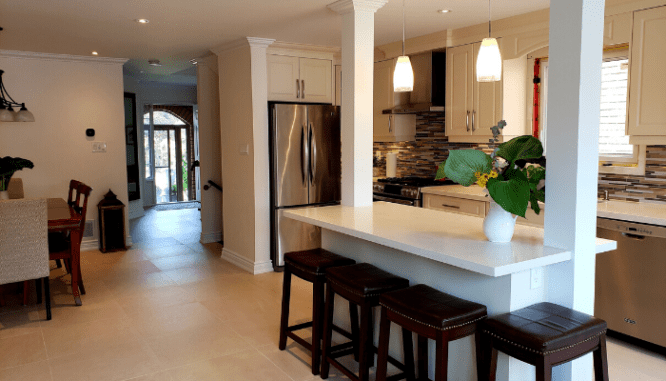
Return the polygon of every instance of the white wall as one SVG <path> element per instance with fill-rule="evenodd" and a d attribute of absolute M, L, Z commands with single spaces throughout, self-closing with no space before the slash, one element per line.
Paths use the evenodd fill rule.
<path fill-rule="evenodd" d="M 253 119 L 250 46 L 244 45 L 237 48 L 217 53 L 219 70 L 220 121 L 221 125 L 222 176 L 224 187 L 223 199 L 224 203 L 223 217 L 224 233 L 224 253 L 228 259 L 235 260 L 237 264 L 247 269 L 255 263 L 255 223 Z M 248 153 L 240 153 L 240 147 L 248 146 Z"/>
<path fill-rule="evenodd" d="M 125 74 L 124 79 L 124 91 L 136 94 L 136 108 L 137 116 L 139 149 L 140 177 L 145 180 L 145 157 L 142 124 L 143 108 L 145 104 L 164 104 L 193 105 L 197 104 L 197 86 L 139 81 Z M 129 210 L 130 218 L 140 217 L 143 213 L 143 206 L 155 205 L 155 196 L 154 181 L 140 181 L 141 191 L 141 199 L 130 202 Z"/>
<path fill-rule="evenodd" d="M 18 101 L 24 102 L 37 120 L 33 123 L 1 123 L 0 128 L 0 156 L 19 156 L 33 161 L 35 168 L 17 172 L 16 176 L 22 178 L 26 197 L 55 197 L 66 198 L 70 179 L 76 179 L 93 187 L 86 218 L 98 220 L 97 204 L 110 188 L 124 204 L 128 205 L 124 121 L 122 60 L 97 59 L 93 58 L 0 51 L 0 69 L 4 70 L 3 81 L 11 96 Z M 102 141 L 107 143 L 107 153 L 92 153 L 92 141 Z M 84 131 L 88 128 L 95 128 L 96 134 L 94 138 L 87 138 Z M 130 231 L 126 214 L 126 232 Z M 95 235 L 98 228 L 96 222 Z"/>
<path fill-rule="evenodd" d="M 197 93 L 199 117 L 200 178 L 202 188 L 209 179 L 223 186 L 222 179 L 221 154 L 219 84 L 217 55 L 211 55 L 198 61 L 197 70 Z M 222 193 L 212 187 L 207 191 L 201 190 L 201 219 L 202 223 L 201 242 L 206 243 L 224 240 L 222 219 L 223 207 Z"/>

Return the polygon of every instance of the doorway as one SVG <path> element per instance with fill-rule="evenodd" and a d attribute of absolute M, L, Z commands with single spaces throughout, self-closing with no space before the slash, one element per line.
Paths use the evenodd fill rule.
<path fill-rule="evenodd" d="M 159 204 L 192 201 L 196 200 L 195 182 L 192 167 L 194 160 L 194 137 L 193 108 L 189 106 L 163 106 L 153 105 L 144 115 L 144 125 L 152 126 L 152 139 L 146 136 L 146 163 L 153 162 L 152 168 L 146 168 L 146 173 L 151 173 L 154 181 L 155 203 Z M 148 158 L 149 152 L 152 157 Z"/>

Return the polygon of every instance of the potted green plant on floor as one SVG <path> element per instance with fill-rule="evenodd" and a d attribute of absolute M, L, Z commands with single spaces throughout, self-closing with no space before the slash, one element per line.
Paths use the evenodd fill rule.
<path fill-rule="evenodd" d="M 545 202 L 545 159 L 541 142 L 533 136 L 525 135 L 510 140 L 497 146 L 493 153 L 489 155 L 479 150 L 450 150 L 448 159 L 439 166 L 436 179 L 447 178 L 464 186 L 476 184 L 487 190 L 491 199 L 489 212 L 484 221 L 484 233 L 491 242 L 509 242 L 513 235 L 516 216 L 524 217 L 529 204 L 536 214 L 540 213 L 539 202 Z M 507 124 L 503 121 L 492 128 L 495 137 L 490 143 L 496 142 L 499 131 Z"/>
<path fill-rule="evenodd" d="M 14 158 L 7 156 L 0 159 L 0 199 L 7 199 L 9 198 L 7 190 L 10 180 L 16 171 L 21 170 L 24 168 L 28 168 L 32 169 L 35 165 L 29 160 L 25 159 L 16 157 Z"/>

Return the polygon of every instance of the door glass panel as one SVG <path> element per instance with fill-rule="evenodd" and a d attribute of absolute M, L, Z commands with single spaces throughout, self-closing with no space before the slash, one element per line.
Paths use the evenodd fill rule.
<path fill-rule="evenodd" d="M 182 201 L 189 201 L 189 179 L 188 156 L 189 158 L 188 151 L 189 148 L 187 144 L 187 128 L 181 128 L 180 134 L 181 140 L 180 142 L 181 146 L 182 160 L 181 158 L 182 178 Z"/>
<path fill-rule="evenodd" d="M 170 186 L 169 175 L 169 152 L 168 131 L 162 130 L 154 130 L 154 137 L 155 161 L 155 178 L 156 202 L 159 203 L 169 202 L 169 191 Z"/>
<path fill-rule="evenodd" d="M 176 166 L 178 162 L 176 159 L 176 151 L 175 149 L 176 145 L 175 130 L 169 130 L 169 146 L 170 167 L 169 165 L 170 173 L 170 184 L 169 201 L 174 202 L 178 201 L 178 185 L 176 181 Z"/>

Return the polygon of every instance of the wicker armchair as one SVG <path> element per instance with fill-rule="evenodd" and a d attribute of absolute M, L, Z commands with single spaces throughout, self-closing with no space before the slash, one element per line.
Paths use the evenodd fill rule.
<path fill-rule="evenodd" d="M 39 280 L 44 279 L 44 286 L 46 306 L 47 320 L 51 320 L 51 312 L 49 282 L 49 254 L 47 234 L 48 225 L 47 218 L 47 199 L 11 199 L 0 201 L 0 284 L 13 283 L 32 279 Z M 38 299 L 41 304 L 41 287 L 38 287 Z"/>

